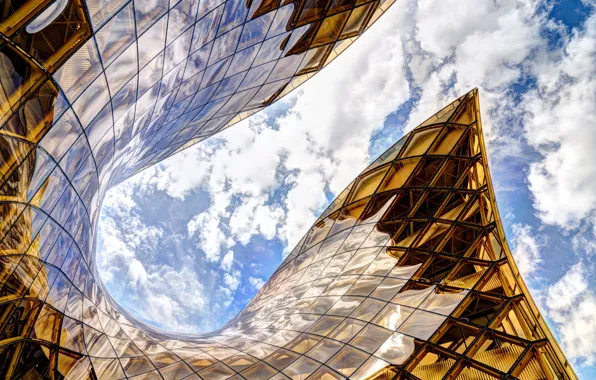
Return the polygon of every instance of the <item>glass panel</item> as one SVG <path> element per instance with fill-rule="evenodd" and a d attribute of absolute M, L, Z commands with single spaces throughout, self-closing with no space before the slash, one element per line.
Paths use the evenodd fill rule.
<path fill-rule="evenodd" d="M 68 109 L 59 120 L 44 137 L 41 142 L 41 146 L 57 160 L 59 161 L 67 150 L 73 144 L 76 139 L 82 132 L 80 125 L 72 110 Z"/>
<path fill-rule="evenodd" d="M 406 159 L 398 161 L 394 164 L 392 166 L 387 175 L 381 183 L 378 192 L 401 188 L 405 183 L 412 173 L 417 166 L 420 159 L 418 158 L 414 158 L 410 159 Z"/>
<path fill-rule="evenodd" d="M 384 328 L 379 327 L 369 324 L 362 330 L 351 340 L 349 344 L 369 353 L 374 353 L 381 345 L 392 333 L 391 331 Z"/>
<path fill-rule="evenodd" d="M 105 71 L 109 88 L 111 94 L 116 94 L 137 72 L 137 47 L 136 42 L 129 46 L 129 48 L 118 57 L 115 60 Z"/>
<path fill-rule="evenodd" d="M 328 44 L 336 41 L 350 13 L 351 12 L 347 11 L 324 19 L 313 41 L 311 46 L 315 47 L 318 46 Z"/>
<path fill-rule="evenodd" d="M 446 317 L 434 314 L 419 310 L 416 310 L 404 324 L 399 328 L 399 332 L 413 336 L 420 339 L 427 340 L 434 334 L 446 318 Z"/>
<path fill-rule="evenodd" d="M 347 38 L 352 37 L 361 33 L 366 25 L 368 18 L 372 13 L 375 7 L 375 2 L 371 2 L 371 3 L 358 7 L 352 10 L 352 12 L 343 29 L 340 38 Z"/>
<path fill-rule="evenodd" d="M 408 359 L 415 350 L 414 339 L 408 336 L 398 333 L 393 333 L 381 346 L 375 353 L 375 355 L 380 357 L 395 365 L 401 365 Z"/>
<path fill-rule="evenodd" d="M 124 370 L 127 376 L 133 376 L 142 373 L 147 372 L 154 369 L 150 361 L 144 355 L 139 357 L 127 358 L 120 359 Z"/>
<path fill-rule="evenodd" d="M 317 369 L 322 365 L 316 361 L 306 357 L 302 357 L 286 368 L 283 372 L 287 375 L 294 380 L 300 380 L 305 379 Z"/>
<path fill-rule="evenodd" d="M 272 367 L 262 362 L 256 364 L 243 371 L 242 374 L 243 377 L 249 379 L 263 380 L 270 379 L 277 371 Z M 205 378 L 211 378 L 210 376 Z"/>
<path fill-rule="evenodd" d="M 197 12 L 198 0 L 182 0 L 170 10 L 168 22 L 167 43 L 168 45 L 178 37 L 185 30 L 192 25 L 195 20 L 195 16 Z"/>
<path fill-rule="evenodd" d="M 133 16 L 132 2 L 123 8 L 108 22 L 95 34 L 95 36 L 104 67 L 106 67 L 128 47 L 135 39 L 134 21 Z"/>
<path fill-rule="evenodd" d="M 337 355 L 330 360 L 328 364 L 330 367 L 336 370 L 346 376 L 349 376 L 370 356 L 364 352 L 350 346 L 346 346 L 340 350 Z"/>
<path fill-rule="evenodd" d="M 427 130 L 419 131 L 413 135 L 405 148 L 401 156 L 405 158 L 406 157 L 414 156 L 424 154 L 428 148 L 434 140 L 441 128 L 432 128 Z"/>
<path fill-rule="evenodd" d="M 82 94 L 73 105 L 73 109 L 78 116 L 83 128 L 86 128 L 99 112 L 109 101 L 109 95 L 106 81 L 104 75 L 100 75 Z"/>
<path fill-rule="evenodd" d="M 358 178 L 347 200 L 346 199 L 346 204 L 349 204 L 356 200 L 358 200 L 373 194 L 389 168 L 389 166 L 385 166 L 375 170 L 362 176 Z"/>
<path fill-rule="evenodd" d="M 78 97 L 95 79 L 101 71 L 102 67 L 99 60 L 99 56 L 93 39 L 91 39 L 72 55 L 54 75 L 54 79 L 59 83 L 61 88 L 70 102 L 74 102 Z"/>

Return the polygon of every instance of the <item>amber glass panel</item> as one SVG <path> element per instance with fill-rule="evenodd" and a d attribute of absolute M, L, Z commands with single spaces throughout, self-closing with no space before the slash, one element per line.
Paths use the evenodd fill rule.
<path fill-rule="evenodd" d="M 452 367 L 455 363 L 455 359 L 451 356 L 446 355 L 444 352 L 429 348 L 422 353 L 419 360 L 416 364 L 411 366 L 410 372 L 419 378 L 424 379 L 441 379 Z"/>
<path fill-rule="evenodd" d="M 332 49 L 332 45 L 324 46 L 308 50 L 298 70 L 297 71 L 297 75 L 300 75 L 316 71 L 321 68 L 327 57 Z"/>
<path fill-rule="evenodd" d="M 301 25 L 312 22 L 323 17 L 324 14 L 330 0 L 302 0 L 301 5 L 301 10 L 296 22 L 299 25 Z"/>
<path fill-rule="evenodd" d="M 355 36 L 361 33 L 366 24 L 367 19 L 373 13 L 371 12 L 375 9 L 376 3 L 372 2 L 365 5 L 353 9 L 342 31 L 340 38 L 347 38 Z"/>
<path fill-rule="evenodd" d="M 357 180 L 353 187 L 351 192 L 346 201 L 346 205 L 356 200 L 358 200 L 368 196 L 374 193 L 389 168 L 388 166 L 384 166 L 377 169 L 363 176 Z"/>
<path fill-rule="evenodd" d="M 379 187 L 378 192 L 390 190 L 402 187 L 417 166 L 420 160 L 419 158 L 408 159 L 400 160 L 394 163 L 391 167 L 387 175 L 381 183 Z"/>
<path fill-rule="evenodd" d="M 407 146 L 402 153 L 402 157 L 406 157 L 420 155 L 425 153 L 441 129 L 442 128 L 432 128 L 419 131 L 413 135 Z"/>
<path fill-rule="evenodd" d="M 331 359 L 328 363 L 330 367 L 336 370 L 345 376 L 349 376 L 367 359 L 369 355 L 362 351 L 355 348 L 348 346 L 343 347 L 335 357 Z"/>
<path fill-rule="evenodd" d="M 327 44 L 336 41 L 339 35 L 345 24 L 350 12 L 347 11 L 342 13 L 332 16 L 325 18 L 322 23 L 312 43 L 313 47 Z"/>
<path fill-rule="evenodd" d="M 444 128 L 430 150 L 429 149 L 429 154 L 437 154 L 442 155 L 449 154 L 459 140 L 466 129 L 466 127 L 457 125 L 453 125 L 448 124 Z"/>

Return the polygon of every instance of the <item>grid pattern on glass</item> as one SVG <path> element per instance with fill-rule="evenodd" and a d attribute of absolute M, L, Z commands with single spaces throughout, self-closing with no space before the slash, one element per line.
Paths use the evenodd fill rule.
<path fill-rule="evenodd" d="M 501 378 L 506 375 L 526 379 L 577 378 L 532 302 L 507 248 L 494 199 L 483 144 L 477 94 L 475 90 L 440 111 L 404 137 L 369 166 L 337 197 L 246 308 L 218 332 L 197 336 L 162 333 L 132 318 L 112 300 L 97 277 L 93 245 L 101 182 L 107 180 L 109 169 L 93 169 L 102 147 L 93 149 L 72 108 L 53 107 L 60 121 L 39 144 L 6 133 L 0 134 L 4 163 L 2 167 L 0 249 L 0 378 L 49 377 L 114 379 L 127 378 L 201 379 L 226 378 L 269 379 L 416 378 Z M 106 128 L 104 122 L 92 120 L 87 129 Z"/>
<path fill-rule="evenodd" d="M 102 187 L 116 184 L 133 174 L 246 118 L 293 90 L 329 63 L 384 13 L 394 0 L 353 0 L 338 2 L 330 0 L 256 1 L 226 0 L 156 0 L 7 0 L 0 14 L 0 59 L 4 69 L 0 77 L 0 122 L 3 130 L 13 132 L 37 145 L 47 131 L 65 122 L 61 118 L 68 109 L 67 118 L 87 140 L 98 174 L 109 176 L 99 182 Z"/>

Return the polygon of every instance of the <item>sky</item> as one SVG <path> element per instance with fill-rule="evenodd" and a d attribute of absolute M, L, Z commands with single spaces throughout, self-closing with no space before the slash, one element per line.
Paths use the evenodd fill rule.
<path fill-rule="evenodd" d="M 135 316 L 163 330 L 178 332 L 207 332 L 220 327 L 244 307 L 334 197 L 372 160 L 427 117 L 476 86 L 479 90 L 483 125 L 498 205 L 513 254 L 533 296 L 581 378 L 596 378 L 596 198 L 596 72 L 596 0 L 542 1 L 516 0 L 398 0 L 388 12 L 344 53 L 304 85 L 269 108 L 211 138 L 169 158 L 109 190 L 102 206 L 96 254 L 101 278 L 114 299 Z"/>

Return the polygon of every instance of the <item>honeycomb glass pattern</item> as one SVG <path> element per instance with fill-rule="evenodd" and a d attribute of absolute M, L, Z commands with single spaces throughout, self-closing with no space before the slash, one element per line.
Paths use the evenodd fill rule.
<path fill-rule="evenodd" d="M 39 128 L 47 118 L 29 119 L 42 109 L 62 116 L 37 145 L 18 121 L 6 123 L 1 135 L 2 164 L 0 258 L 0 378 L 13 379 L 347 379 L 577 379 L 545 323 L 518 272 L 506 242 L 496 206 L 486 158 L 476 89 L 453 102 L 402 138 L 361 173 L 329 206 L 246 308 L 220 330 L 197 336 L 161 332 L 131 317 L 112 300 L 99 279 L 95 264 L 94 238 L 97 219 L 90 216 L 90 206 L 100 204 L 111 168 L 96 171 L 94 156 L 76 112 L 49 81 L 35 92 L 38 101 L 26 104 L 31 113 L 16 114 L 20 122 L 34 120 Z"/>

